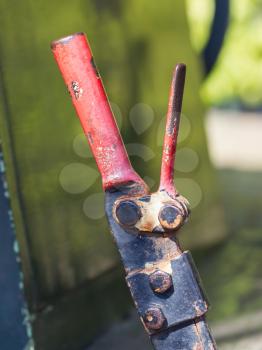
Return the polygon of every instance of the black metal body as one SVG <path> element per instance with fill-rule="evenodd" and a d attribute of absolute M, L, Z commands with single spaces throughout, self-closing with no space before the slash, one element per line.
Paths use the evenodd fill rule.
<path fill-rule="evenodd" d="M 205 314 L 208 309 L 208 303 L 200 283 L 200 279 L 189 252 L 181 252 L 177 238 L 173 235 L 145 234 L 131 228 L 126 229 L 118 223 L 114 216 L 114 209 L 116 201 L 123 197 L 134 196 L 134 188 L 136 184 L 130 184 L 106 192 L 106 212 L 110 227 L 122 259 L 126 273 L 126 280 L 138 311 L 146 330 L 149 334 L 154 348 L 158 350 L 185 349 L 216 349 L 215 342 L 205 321 Z M 161 283 L 165 286 L 161 290 Z"/>

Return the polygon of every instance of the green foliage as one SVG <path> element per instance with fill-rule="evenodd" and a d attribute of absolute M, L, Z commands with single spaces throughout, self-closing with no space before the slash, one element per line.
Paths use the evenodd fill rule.
<path fill-rule="evenodd" d="M 260 106 L 262 102 L 262 23 L 262 0 L 231 0 L 231 19 L 224 45 L 217 63 L 213 71 L 204 84 L 202 90 L 202 96 L 207 103 L 218 105 L 228 103 L 235 100 L 250 107 Z"/>
<path fill-rule="evenodd" d="M 190 35 L 193 47 L 198 51 L 196 52 L 201 52 L 206 43 L 208 39 L 210 27 L 212 20 L 214 9 L 214 0 L 186 0 L 186 5 L 189 24 L 190 30 Z"/>

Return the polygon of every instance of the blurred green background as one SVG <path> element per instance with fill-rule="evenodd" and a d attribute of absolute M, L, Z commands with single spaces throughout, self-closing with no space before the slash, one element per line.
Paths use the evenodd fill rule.
<path fill-rule="evenodd" d="M 93 340 L 114 321 L 128 314 L 133 305 L 125 284 L 117 251 L 108 230 L 103 211 L 103 195 L 99 175 L 49 47 L 50 41 L 74 32 L 85 31 L 88 37 L 113 110 L 117 119 L 133 165 L 154 191 L 158 186 L 162 140 L 169 87 L 173 68 L 177 62 L 186 62 L 188 69 L 176 165 L 175 181 L 181 193 L 188 198 L 192 206 L 192 218 L 180 235 L 185 249 L 191 248 L 213 307 L 210 313 L 210 321 L 217 322 L 262 308 L 260 263 L 261 265 L 261 159 L 252 148 L 246 163 L 245 151 L 239 163 L 230 163 L 228 154 L 243 150 L 251 143 L 252 135 L 233 143 L 227 128 L 227 118 L 232 118 L 232 111 L 237 111 L 233 117 L 232 131 L 243 125 L 243 120 L 257 131 L 261 124 L 262 78 L 262 47 L 261 24 L 262 0 L 230 0 L 229 23 L 220 53 L 210 73 L 206 74 L 203 52 L 210 37 L 215 5 L 212 0 L 188 0 L 184 2 L 165 0 L 161 4 L 147 0 L 131 0 L 127 2 L 116 0 L 37 1 L 25 0 L 21 2 L 0 0 L 0 17 L 2 29 L 0 33 L 1 93 L 0 136 L 4 153 L 18 240 L 22 259 L 26 296 L 30 309 L 36 349 L 81 349 Z M 222 154 L 218 162 L 213 140 Z M 247 166 L 253 155 L 252 167 Z"/>

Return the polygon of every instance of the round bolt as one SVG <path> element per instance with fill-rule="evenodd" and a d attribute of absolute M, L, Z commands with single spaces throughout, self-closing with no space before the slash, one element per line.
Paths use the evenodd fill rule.
<path fill-rule="evenodd" d="M 161 309 L 156 307 L 151 307 L 153 308 L 148 309 L 143 317 L 143 320 L 146 327 L 151 330 L 157 330 L 162 329 L 166 322 L 166 319 Z"/>
<path fill-rule="evenodd" d="M 159 215 L 159 221 L 163 228 L 167 230 L 176 230 L 182 225 L 183 221 L 183 216 L 178 208 L 172 205 L 166 205 L 160 210 Z"/>
<path fill-rule="evenodd" d="M 122 200 L 117 206 L 115 212 L 117 218 L 120 224 L 124 225 L 125 226 L 133 226 L 138 222 L 142 215 L 139 207 L 137 204 L 130 200 Z"/>
<path fill-rule="evenodd" d="M 158 270 L 149 275 L 149 279 L 150 285 L 153 291 L 158 294 L 162 294 L 168 291 L 173 285 L 172 279 L 171 275 L 166 272 L 159 270 Z"/>

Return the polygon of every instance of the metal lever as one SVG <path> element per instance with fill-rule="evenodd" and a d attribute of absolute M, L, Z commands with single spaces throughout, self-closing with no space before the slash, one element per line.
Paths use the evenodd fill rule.
<path fill-rule="evenodd" d="M 172 81 L 168 109 L 166 131 L 164 142 L 159 191 L 151 194 L 142 179 L 136 174 L 131 165 L 111 111 L 87 41 L 83 33 L 78 33 L 53 42 L 51 46 L 57 62 L 72 97 L 73 103 L 79 117 L 100 171 L 106 196 L 105 205 L 108 222 L 122 259 L 126 274 L 126 279 L 142 322 L 151 339 L 153 345 L 156 350 L 193 349 L 213 350 L 217 348 L 205 320 L 208 304 L 190 254 L 181 250 L 176 234 L 177 230 L 185 223 L 189 213 L 187 200 L 178 194 L 173 183 L 174 164 L 186 69 L 184 64 L 177 65 Z"/>
<path fill-rule="evenodd" d="M 68 89 L 71 95 L 73 104 L 76 110 L 101 174 L 104 189 L 117 185 L 130 182 L 140 183 L 142 187 L 146 188 L 145 184 L 132 168 L 124 145 L 117 126 L 105 93 L 101 78 L 96 68 L 91 50 L 87 41 L 86 36 L 82 33 L 77 33 L 52 42 L 51 47 L 55 58 Z"/>
<path fill-rule="evenodd" d="M 160 185 L 159 190 L 162 191 L 162 190 L 166 191 L 169 195 L 174 196 L 177 194 L 174 184 L 173 180 L 174 174 L 174 165 L 176 149 L 179 127 L 183 96 L 184 86 L 185 83 L 186 67 L 184 64 L 178 64 L 175 69 L 171 85 L 170 92 L 166 124 L 166 128 L 163 147 L 162 160 L 160 181 Z"/>

